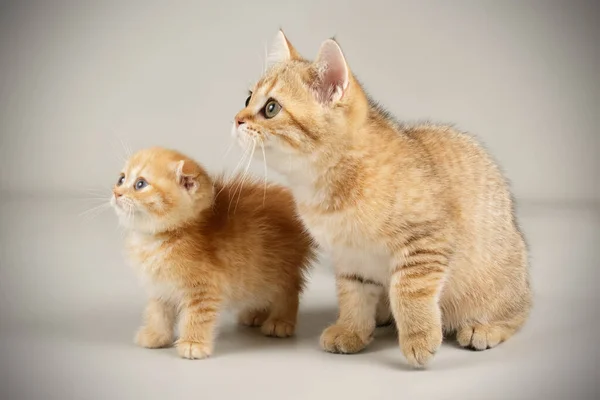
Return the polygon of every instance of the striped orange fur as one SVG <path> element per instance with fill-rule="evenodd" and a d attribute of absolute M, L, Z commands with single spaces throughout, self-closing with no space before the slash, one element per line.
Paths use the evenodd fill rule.
<path fill-rule="evenodd" d="M 513 203 L 507 182 L 493 160 L 474 138 L 448 126 L 430 124 L 406 125 L 398 122 L 368 96 L 352 73 L 338 44 L 333 40 L 324 41 L 315 62 L 302 58 L 280 31 L 269 54 L 268 69 L 256 84 L 246 107 L 236 115 L 233 132 L 241 146 L 255 140 L 264 147 L 268 164 L 286 177 L 298 204 L 302 219 L 320 246 L 331 252 L 337 277 L 339 319 L 321 335 L 321 346 L 329 352 L 354 353 L 365 348 L 371 340 L 376 323 L 385 323 L 392 313 L 399 332 L 400 348 L 411 365 L 421 367 L 428 363 L 440 346 L 444 331 L 455 332 L 460 345 L 480 350 L 493 347 L 512 336 L 527 319 L 532 304 L 526 247 L 513 212 Z"/>

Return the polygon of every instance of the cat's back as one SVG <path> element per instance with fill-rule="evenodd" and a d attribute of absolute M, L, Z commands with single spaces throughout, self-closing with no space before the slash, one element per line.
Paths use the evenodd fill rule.
<path fill-rule="evenodd" d="M 212 209 L 212 222 L 208 225 L 206 235 L 222 259 L 227 261 L 223 264 L 224 271 L 237 279 L 243 278 L 246 286 L 262 282 L 266 279 L 277 280 L 283 275 L 301 285 L 303 273 L 311 264 L 315 256 L 313 242 L 297 215 L 294 199 L 288 190 L 278 185 L 267 183 L 256 178 L 247 177 L 245 180 L 241 178 L 215 180 L 215 190 L 217 194 Z"/>
<path fill-rule="evenodd" d="M 448 193 L 463 203 L 469 203 L 471 207 L 485 203 L 511 212 L 512 202 L 508 183 L 499 166 L 479 140 L 472 135 L 458 130 L 451 126 L 425 123 L 404 128 L 404 135 L 416 143 L 417 157 L 427 160 L 434 174 L 444 185 Z"/>
<path fill-rule="evenodd" d="M 299 246 L 308 246 L 307 235 L 297 213 L 296 204 L 291 192 L 282 186 L 251 177 L 235 177 L 227 180 L 221 179 L 215 179 L 215 190 L 217 195 L 213 209 L 216 219 L 228 225 L 227 229 L 248 233 L 252 232 L 265 238 L 279 237 L 278 241 L 296 241 Z"/>

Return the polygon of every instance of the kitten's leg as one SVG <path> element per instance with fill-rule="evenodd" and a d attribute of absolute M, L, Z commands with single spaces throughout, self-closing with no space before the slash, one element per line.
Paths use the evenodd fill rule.
<path fill-rule="evenodd" d="M 289 337 L 294 335 L 298 312 L 299 304 L 299 290 L 290 289 L 287 291 L 283 291 L 279 297 L 274 299 L 269 316 L 264 322 L 261 327 L 261 331 L 264 335 L 274 337 Z"/>
<path fill-rule="evenodd" d="M 394 322 L 392 312 L 390 306 L 388 292 L 382 291 L 377 305 L 376 314 L 376 326 L 379 327 L 389 326 Z"/>
<path fill-rule="evenodd" d="M 271 311 L 264 309 L 266 310 L 258 309 L 260 310 L 254 309 L 249 309 L 247 310 L 243 310 L 239 313 L 238 318 L 238 323 L 245 326 L 254 327 L 262 326 L 264 322 L 268 317 Z"/>
<path fill-rule="evenodd" d="M 338 275 L 336 280 L 339 308 L 339 316 L 335 324 L 325 329 L 320 338 L 321 345 L 324 350 L 335 353 L 356 353 L 362 350 L 370 343 L 375 327 L 375 317 L 377 305 L 383 290 L 383 286 L 372 282 L 366 282 L 359 277 Z"/>
<path fill-rule="evenodd" d="M 188 292 L 184 297 L 182 307 L 182 313 L 180 323 L 180 337 L 176 344 L 177 351 L 181 357 L 191 359 L 202 359 L 210 356 L 213 349 L 216 324 L 221 301 L 221 297 L 217 290 L 206 288 L 201 288 Z"/>
<path fill-rule="evenodd" d="M 417 249 L 408 250 L 408 255 L 404 254 L 397 259 L 402 260 L 393 272 L 390 288 L 390 301 L 393 314 L 398 328 L 400 347 L 409 364 L 416 367 L 424 367 L 440 347 L 443 337 L 441 311 L 438 301 L 446 274 L 448 258 L 438 246 L 431 248 L 421 246 Z"/>
<path fill-rule="evenodd" d="M 144 324 L 138 331 L 135 338 L 135 343 L 142 347 L 151 348 L 159 348 L 169 346 L 173 343 L 174 329 L 176 314 L 176 310 L 175 306 L 171 304 L 158 299 L 150 299 L 146 307 L 144 315 Z"/>

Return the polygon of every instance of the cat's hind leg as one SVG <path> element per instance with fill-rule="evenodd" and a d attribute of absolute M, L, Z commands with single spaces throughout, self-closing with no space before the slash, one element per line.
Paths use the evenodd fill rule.
<path fill-rule="evenodd" d="M 138 331 L 135 337 L 135 343 L 141 347 L 150 348 L 161 348 L 173 345 L 174 335 L 174 328 L 176 317 L 176 310 L 173 305 L 158 299 L 150 299 L 146 307 L 144 314 L 144 325 Z"/>
<path fill-rule="evenodd" d="M 284 291 L 278 296 L 274 300 L 270 308 L 270 313 L 266 319 L 262 324 L 261 331 L 264 335 L 272 337 L 281 337 L 279 338 L 294 336 L 299 306 L 299 290 L 289 290 L 288 292 Z"/>
<path fill-rule="evenodd" d="M 238 324 L 251 327 L 260 327 L 265 322 L 269 315 L 270 311 L 266 309 L 247 309 L 241 311 L 238 315 Z"/>
<path fill-rule="evenodd" d="M 459 345 L 464 348 L 480 351 L 490 349 L 507 340 L 517 332 L 524 323 L 527 317 L 527 313 L 521 313 L 506 321 L 502 321 L 486 323 L 477 323 L 467 324 L 457 330 L 456 337 Z"/>

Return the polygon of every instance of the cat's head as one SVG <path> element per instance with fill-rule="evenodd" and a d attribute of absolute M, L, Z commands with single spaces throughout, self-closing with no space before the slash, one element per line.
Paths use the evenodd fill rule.
<path fill-rule="evenodd" d="M 111 202 L 119 218 L 120 224 L 129 229 L 152 233 L 176 228 L 185 224 L 197 216 L 199 212 L 211 206 L 214 194 L 214 187 L 211 179 L 203 168 L 193 160 L 175 151 L 156 147 L 142 150 L 132 155 L 127 161 L 114 186 Z"/>
<path fill-rule="evenodd" d="M 279 31 L 268 55 L 266 71 L 251 91 L 244 108 L 235 116 L 232 134 L 244 149 L 256 145 L 259 149 L 253 153 L 262 158 L 260 145 L 264 146 L 267 163 L 280 172 L 289 176 L 316 164 L 326 162 L 339 156 L 351 139 L 348 133 L 365 120 L 368 108 L 367 99 L 359 84 L 352 75 L 339 45 L 332 39 L 324 41 L 314 62 L 303 59 L 290 43 L 283 32 Z"/>

